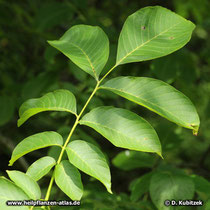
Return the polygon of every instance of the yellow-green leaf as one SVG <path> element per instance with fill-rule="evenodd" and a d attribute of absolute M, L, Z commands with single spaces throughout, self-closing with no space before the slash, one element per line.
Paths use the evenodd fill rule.
<path fill-rule="evenodd" d="M 21 206 L 17 207 L 11 206 L 6 205 L 7 200 L 8 201 L 19 200 L 28 200 L 30 199 L 28 195 L 21 189 L 16 185 L 9 180 L 4 177 L 0 177 L 0 209 L 3 210 L 10 210 L 19 208 L 17 209 L 21 210 L 28 210 L 28 207 L 26 206 Z"/>
<path fill-rule="evenodd" d="M 151 125 L 145 120 L 136 114 L 130 111 L 124 109 L 111 107 L 107 107 L 99 107 L 94 109 L 88 113 L 80 120 L 80 124 L 85 125 L 91 127 L 102 135 L 106 138 L 113 144 L 118 147 L 120 147 L 132 150 L 140 151 L 158 153 L 156 154 L 161 155 L 161 147 L 159 139 L 155 131 Z"/>
<path fill-rule="evenodd" d="M 76 140 L 70 143 L 69 143 L 66 149 L 67 154 L 70 162 L 82 171 L 93 177 L 97 179 L 103 183 L 107 189 L 108 193 L 112 193 L 111 188 L 111 177 L 110 170 L 105 157 L 104 155 L 99 148 L 92 144 L 85 141 L 80 140 Z"/>
<path fill-rule="evenodd" d="M 55 181 L 59 188 L 69 197 L 73 200 L 80 200 L 83 194 L 83 187 L 80 174 L 76 167 L 75 167 L 67 160 L 63 160 L 60 164 L 56 165 L 55 172 Z"/>
<path fill-rule="evenodd" d="M 41 97 L 36 99 L 30 99 L 23 103 L 20 108 L 19 110 L 19 114 L 20 118 L 18 121 L 18 127 L 20 126 L 28 119 L 32 116 L 38 113 L 45 111 L 62 111 L 69 112 L 75 115 L 76 115 L 76 101 L 75 97 L 70 91 L 61 89 L 53 92 L 48 93 Z"/>
<path fill-rule="evenodd" d="M 51 45 L 60 51 L 70 59 L 83 70 L 92 76 L 97 80 L 100 74 L 108 59 L 109 53 L 109 41 L 106 35 L 102 29 L 96 26 L 80 25 L 76 25 L 71 28 L 58 40 L 52 41 L 48 41 L 50 45 Z"/>
<path fill-rule="evenodd" d="M 180 92 L 173 87 L 164 82 L 156 79 L 143 77 L 117 77 L 106 82 L 101 88 L 109 90 L 133 102 L 143 106 L 173 122 L 186 128 L 193 129 L 194 134 L 197 134 L 199 127 L 200 122 L 198 114 L 195 108 L 190 99 Z"/>
<path fill-rule="evenodd" d="M 12 166 L 15 161 L 24 155 L 32 151 L 50 146 L 60 146 L 60 148 L 63 144 L 63 139 L 61 135 L 57 133 L 52 131 L 47 131 L 49 132 L 44 132 L 36 134 L 33 135 L 28 137 L 23 140 L 17 145 L 13 151 L 12 156 L 9 162 L 9 166 Z"/>
<path fill-rule="evenodd" d="M 129 16 L 125 22 L 119 38 L 117 57 L 116 65 L 153 59 L 164 56 L 173 52 L 181 48 L 190 40 L 192 32 L 196 26 L 191 22 L 165 8 L 158 6 L 153 6 L 141 9 Z"/>
<path fill-rule="evenodd" d="M 56 163 L 55 159 L 51 157 L 47 156 L 43 157 L 39 159 L 29 166 L 29 167 L 26 173 L 28 175 L 36 181 L 37 181 L 47 174 Z"/>
<path fill-rule="evenodd" d="M 41 198 L 41 191 L 39 186 L 36 181 L 35 181 L 29 176 L 22 172 L 13 170 L 14 171 L 7 171 L 7 173 L 11 180 L 27 194 L 31 199 L 36 200 Z"/>

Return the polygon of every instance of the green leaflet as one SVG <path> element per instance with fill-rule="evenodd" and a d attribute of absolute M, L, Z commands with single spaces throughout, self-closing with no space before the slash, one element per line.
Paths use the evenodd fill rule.
<path fill-rule="evenodd" d="M 9 180 L 4 177 L 0 177 L 0 209 L 4 210 L 9 210 L 16 209 L 14 206 L 8 206 L 6 205 L 6 201 L 10 200 L 28 200 L 30 199 L 28 195 L 21 189 Z M 18 208 L 18 209 L 23 210 L 28 210 L 28 207 L 26 206 L 22 206 Z"/>
<path fill-rule="evenodd" d="M 12 156 L 9 162 L 9 166 L 12 166 L 15 161 L 24 155 L 30 152 L 38 149 L 43 148 L 50 146 L 60 146 L 60 148 L 63 144 L 63 140 L 61 135 L 55 132 L 51 131 L 47 132 L 44 132 L 33 135 L 28 137 L 23 140 L 17 145 L 13 151 Z"/>
<path fill-rule="evenodd" d="M 60 164 L 56 165 L 55 172 L 55 181 L 59 188 L 68 196 L 73 200 L 80 200 L 83 194 L 83 187 L 80 174 L 76 167 L 75 167 L 67 160 L 63 160 Z"/>
<path fill-rule="evenodd" d="M 130 111 L 123 109 L 111 107 L 107 107 L 99 107 L 94 109 L 85 115 L 80 121 L 80 125 L 86 125 L 91 127 L 102 135 L 106 138 L 113 144 L 118 147 L 120 147 L 132 150 L 148 152 L 152 152 L 156 153 L 161 156 L 161 147 L 158 136 L 152 126 L 145 120 L 136 114 Z"/>
<path fill-rule="evenodd" d="M 56 163 L 55 159 L 51 157 L 47 156 L 46 156 L 44 157 L 43 157 L 34 162 L 28 169 L 26 173 L 28 175 L 36 181 L 37 181 L 47 174 Z"/>
<path fill-rule="evenodd" d="M 122 30 L 120 34 L 118 46 L 116 65 L 153 59 L 164 56 L 173 52 L 181 48 L 190 40 L 192 32 L 195 27 L 195 25 L 191 22 L 165 8 L 158 6 L 152 7 L 146 7 L 137 11 L 133 14 L 129 16 L 125 22 Z"/>
<path fill-rule="evenodd" d="M 82 171 L 93 177 L 97 179 L 103 183 L 107 189 L 108 193 L 112 193 L 111 188 L 111 177 L 110 170 L 105 157 L 104 155 L 99 148 L 92 144 L 81 140 L 76 140 L 72 142 L 67 145 L 66 150 L 70 162 Z"/>
<path fill-rule="evenodd" d="M 149 189 L 151 198 L 153 202 L 158 209 L 165 210 L 172 210 L 175 208 L 172 206 L 165 206 L 164 203 L 165 200 L 170 200 L 168 201 L 175 200 L 190 200 L 193 198 L 194 194 L 194 184 L 190 177 L 189 177 L 185 175 L 178 174 L 174 174 L 168 171 L 169 172 L 158 172 L 156 173 L 152 176 Z"/>
<path fill-rule="evenodd" d="M 126 150 L 119 153 L 112 159 L 112 162 L 114 166 L 122 170 L 128 171 L 133 169 L 140 168 L 144 168 L 144 167 L 148 168 L 152 168 L 155 162 L 155 156 L 147 153 L 142 153 L 142 152 Z"/>
<path fill-rule="evenodd" d="M 92 76 L 97 80 L 100 74 L 108 59 L 109 53 L 109 41 L 106 35 L 102 29 L 96 26 L 80 25 L 76 25 L 69 29 L 59 40 L 53 41 L 48 41 L 50 45 L 51 45 L 60 51 L 70 59 L 83 70 Z"/>
<path fill-rule="evenodd" d="M 34 99 L 30 99 L 23 103 L 19 110 L 19 114 L 20 118 L 18 121 L 18 127 L 20 126 L 28 119 L 32 116 L 38 113 L 45 111 L 64 111 L 69 112 L 75 115 L 76 115 L 76 101 L 75 97 L 70 91 L 61 89 L 46 94 L 40 98 Z"/>
<path fill-rule="evenodd" d="M 190 129 L 193 129 L 194 134 L 197 134 L 199 127 L 200 122 L 199 117 L 195 108 L 191 101 L 183 94 L 177 90 L 173 87 L 162 81 L 150 78 L 142 77 L 118 77 L 108 81 L 103 85 L 100 88 L 109 90 L 127 99 L 145 107 L 167 119 L 177 124 Z"/>
<path fill-rule="evenodd" d="M 11 180 L 27 194 L 31 199 L 36 200 L 41 198 L 41 191 L 38 184 L 29 176 L 22 172 L 13 170 L 14 171 L 7 171 L 7 173 Z"/>

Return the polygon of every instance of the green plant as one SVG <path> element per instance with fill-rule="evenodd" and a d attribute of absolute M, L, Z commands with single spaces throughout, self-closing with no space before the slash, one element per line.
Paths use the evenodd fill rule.
<path fill-rule="evenodd" d="M 58 40 L 49 42 L 49 44 L 58 49 L 84 71 L 92 76 L 96 81 L 96 86 L 78 115 L 75 96 L 68 90 L 59 90 L 46 94 L 40 98 L 27 100 L 20 108 L 18 126 L 20 126 L 33 115 L 45 111 L 64 111 L 75 115 L 76 119 L 67 138 L 64 143 L 60 134 L 53 131 L 39 133 L 28 137 L 20 142 L 13 151 L 9 165 L 12 166 L 15 161 L 24 155 L 35 150 L 51 146 L 57 146 L 62 149 L 57 160 L 51 157 L 44 157 L 38 160 L 29 167 L 26 173 L 18 171 L 7 171 L 9 177 L 14 183 L 3 177 L 0 180 L 0 197 L 1 201 L 0 208 L 6 208 L 5 204 L 6 200 L 34 200 L 41 199 L 41 191 L 37 182 L 55 166 L 44 200 L 49 200 L 54 179 L 58 187 L 72 200 L 80 200 L 83 193 L 83 186 L 78 169 L 102 182 L 105 186 L 108 192 L 112 193 L 111 188 L 111 176 L 109 166 L 103 153 L 98 147 L 84 140 L 75 140 L 70 142 L 72 135 L 79 124 L 89 126 L 98 132 L 116 146 L 127 149 L 146 152 L 155 153 L 162 157 L 161 145 L 158 137 L 152 126 L 145 120 L 133 112 L 124 109 L 106 106 L 99 107 L 82 116 L 89 103 L 98 90 L 108 90 L 146 108 L 175 123 L 185 128 L 192 129 L 196 136 L 199 128 L 199 117 L 191 101 L 183 94 L 168 84 L 156 79 L 141 77 L 117 77 L 102 83 L 117 66 L 128 63 L 149 60 L 167 55 L 183 47 L 190 39 L 195 24 L 164 8 L 158 6 L 144 8 L 129 16 L 124 25 L 119 38 L 116 63 L 100 80 L 99 76 L 109 57 L 109 41 L 103 30 L 98 27 L 83 25 L 78 25 L 71 28 Z M 165 176 L 167 181 L 168 175 L 160 172 L 152 176 L 152 183 L 150 187 L 156 189 L 155 185 L 160 176 Z M 151 194 L 152 200 L 157 207 L 163 206 L 163 201 L 158 199 L 158 194 Z M 175 178 L 179 184 L 186 181 L 189 186 L 191 182 L 181 175 Z M 68 160 L 62 160 L 64 152 L 67 152 Z M 183 194 L 189 198 L 193 197 L 191 192 Z M 151 176 L 145 175 L 144 179 L 147 180 Z"/>

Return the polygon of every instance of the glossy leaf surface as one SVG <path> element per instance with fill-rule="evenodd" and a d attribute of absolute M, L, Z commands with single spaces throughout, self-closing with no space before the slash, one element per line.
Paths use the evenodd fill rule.
<path fill-rule="evenodd" d="M 97 80 L 100 74 L 108 59 L 109 53 L 109 41 L 106 35 L 102 29 L 96 26 L 80 25 L 76 25 L 71 28 L 58 40 L 53 41 L 49 41 L 49 44 L 56 48 L 69 58 L 77 65 L 83 70 L 92 76 Z"/>
<path fill-rule="evenodd" d="M 17 209 L 17 207 L 12 206 L 8 206 L 6 205 L 6 201 L 17 200 L 28 200 L 30 199 L 26 193 L 21 189 L 13 183 L 4 177 L 0 177 L 0 209 L 10 210 L 13 209 Z M 28 210 L 28 207 L 26 206 L 20 206 L 22 207 L 18 207 L 18 209 L 23 210 Z"/>
<path fill-rule="evenodd" d="M 60 146 L 60 148 L 63 144 L 63 140 L 61 135 L 57 133 L 52 131 L 47 131 L 49 132 L 44 132 L 33 135 L 28 137 L 23 140 L 17 145 L 13 151 L 12 156 L 9 162 L 9 166 L 12 166 L 15 161 L 24 155 L 32 151 L 50 146 Z"/>
<path fill-rule="evenodd" d="M 61 89 L 53 92 L 48 93 L 41 97 L 36 99 L 30 99 L 23 103 L 20 108 L 19 113 L 20 118 L 18 121 L 18 126 L 20 126 L 28 119 L 32 116 L 38 113 L 45 111 L 62 111 L 69 112 L 76 115 L 76 101 L 75 97 L 70 91 Z"/>
<path fill-rule="evenodd" d="M 46 156 L 44 157 L 43 157 L 34 162 L 28 169 L 26 173 L 28 175 L 36 181 L 37 181 L 47 174 L 56 163 L 55 159 L 51 157 L 47 156 Z"/>
<path fill-rule="evenodd" d="M 152 78 L 140 77 L 117 77 L 106 82 L 101 88 L 109 90 L 131 101 L 143 106 L 173 122 L 186 128 L 193 129 L 194 133 L 197 134 L 200 122 L 199 117 L 195 108 L 190 99 L 180 92 L 173 87 L 164 82 Z"/>
<path fill-rule="evenodd" d="M 181 48 L 190 40 L 192 32 L 195 27 L 193 23 L 176 14 L 165 8 L 158 6 L 152 7 L 146 7 L 137 11 L 133 14 L 129 16 L 125 22 L 119 38 L 116 65 L 153 59 L 164 56 L 173 52 Z"/>
<path fill-rule="evenodd" d="M 111 107 L 107 107 L 99 107 L 94 109 L 88 113 L 80 120 L 80 124 L 85 125 L 91 127 L 102 135 L 106 138 L 113 144 L 118 147 L 126 148 L 127 149 L 148 152 L 153 152 L 161 155 L 161 147 L 158 136 L 155 131 L 149 123 L 145 120 L 136 114 L 130 111 L 124 109 Z"/>
<path fill-rule="evenodd" d="M 83 187 L 81 179 L 81 176 L 78 170 L 67 160 L 63 160 L 60 164 L 56 165 L 55 172 L 55 181 L 59 188 L 69 197 L 73 200 L 80 200 L 82 196 L 83 192 Z"/>
<path fill-rule="evenodd" d="M 34 200 L 42 198 L 41 197 L 41 191 L 38 184 L 29 176 L 22 172 L 13 170 L 14 171 L 7 171 L 7 173 L 11 180 L 26 193 L 29 197 L 30 198 Z"/>
<path fill-rule="evenodd" d="M 70 143 L 69 143 L 66 149 L 69 160 L 71 163 L 82 171 L 93 177 L 97 179 L 103 183 L 107 189 L 108 192 L 112 193 L 111 188 L 111 177 L 110 170 L 105 157 L 103 153 L 101 152 L 99 148 L 92 144 L 81 140 L 76 140 Z"/>

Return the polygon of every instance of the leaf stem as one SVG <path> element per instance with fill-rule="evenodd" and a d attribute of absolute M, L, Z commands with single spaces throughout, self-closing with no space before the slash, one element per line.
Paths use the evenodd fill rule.
<path fill-rule="evenodd" d="M 95 88 L 90 96 L 83 107 L 79 114 L 79 115 L 76 116 L 76 119 L 74 124 L 67 138 L 63 147 L 62 148 L 61 152 L 57 161 L 57 165 L 58 164 L 61 162 L 63 154 L 71 138 L 71 137 L 79 122 L 79 120 L 81 116 L 85 110 L 90 101 L 96 92 L 98 88 L 99 84 L 99 82 L 97 82 L 97 84 Z M 50 196 L 51 190 L 53 185 L 54 179 L 54 171 L 50 181 L 47 192 L 45 198 L 45 200 L 48 200 Z"/>
<path fill-rule="evenodd" d="M 50 180 L 50 181 L 47 192 L 45 198 L 45 200 L 48 200 L 51 192 L 52 187 L 54 180 L 54 171 L 53 174 Z"/>
<path fill-rule="evenodd" d="M 60 154 L 58 158 L 57 163 L 58 165 L 61 162 L 64 152 L 72 136 L 74 131 L 79 123 L 80 118 L 88 105 L 91 100 L 99 88 L 99 86 L 104 79 L 112 72 L 117 65 L 115 65 L 98 81 L 93 91 L 83 107 L 79 114 L 80 115 L 76 115 L 76 119 L 74 124 L 65 142 L 64 146 L 63 146 Z M 49 200 L 50 195 L 51 191 L 54 181 L 55 169 L 52 176 L 53 177 L 51 177 L 47 192 L 44 200 Z"/>
<path fill-rule="evenodd" d="M 114 69 L 119 65 L 117 64 L 115 64 L 104 76 L 100 79 L 98 83 L 100 84 Z"/>

